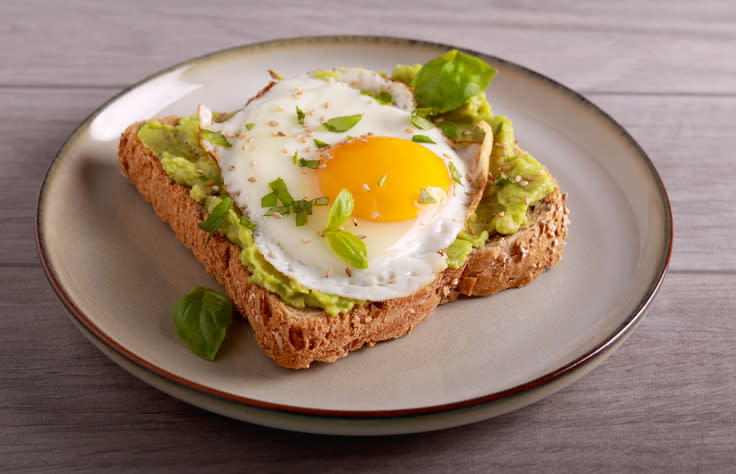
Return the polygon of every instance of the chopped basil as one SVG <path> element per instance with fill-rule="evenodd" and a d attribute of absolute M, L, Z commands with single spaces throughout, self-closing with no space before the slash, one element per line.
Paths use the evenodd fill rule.
<path fill-rule="evenodd" d="M 303 124 L 305 119 L 305 114 L 297 105 L 296 108 L 297 120 L 299 124 Z"/>
<path fill-rule="evenodd" d="M 382 187 L 385 181 L 386 181 L 387 176 L 385 173 L 378 181 L 377 183 L 378 187 Z"/>
<path fill-rule="evenodd" d="M 303 158 L 299 158 L 301 159 L 298 159 L 298 166 L 301 167 L 306 167 L 312 169 L 316 169 L 320 163 L 320 160 L 307 160 Z"/>
<path fill-rule="evenodd" d="M 323 127 L 328 130 L 332 132 L 344 132 L 350 129 L 356 125 L 362 118 L 362 114 L 354 114 L 356 115 L 344 116 L 340 116 L 332 118 L 322 123 Z"/>
<path fill-rule="evenodd" d="M 211 131 L 203 128 L 201 132 L 204 139 L 213 144 L 219 146 L 226 148 L 230 148 L 232 146 L 221 132 L 217 131 Z"/>
<path fill-rule="evenodd" d="M 428 143 L 433 144 L 435 143 L 429 136 L 417 134 L 412 136 L 412 141 L 418 143 Z"/>
<path fill-rule="evenodd" d="M 288 191 L 285 183 L 282 178 L 277 178 L 277 179 L 269 183 L 269 186 L 283 204 L 288 207 L 293 203 L 293 199 Z"/>
<path fill-rule="evenodd" d="M 320 148 L 328 147 L 329 145 L 329 144 L 316 138 L 314 138 L 314 144 L 318 147 L 316 148 Z"/>
<path fill-rule="evenodd" d="M 462 182 L 462 178 L 461 174 L 457 168 L 451 160 L 449 163 L 449 168 L 452 179 L 458 184 L 463 185 Z"/>
<path fill-rule="evenodd" d="M 243 214 L 240 219 L 239 224 L 249 229 L 253 229 L 256 227 L 256 223 L 251 222 L 246 214 Z"/>
<path fill-rule="evenodd" d="M 385 90 L 382 87 L 379 94 L 375 92 L 367 90 L 361 90 L 361 94 L 373 97 L 379 104 L 385 105 L 389 105 L 393 103 L 393 99 L 390 93 Z"/>
<path fill-rule="evenodd" d="M 195 355 L 204 359 L 213 361 L 233 320 L 233 304 L 228 296 L 207 288 L 198 286 L 178 300 L 173 309 L 173 318 L 177 332 L 184 343 Z"/>
<path fill-rule="evenodd" d="M 298 160 L 298 153 L 299 152 L 295 151 L 292 157 L 292 160 L 295 165 L 297 164 Z"/>
<path fill-rule="evenodd" d="M 270 193 L 262 197 L 261 202 L 261 206 L 262 208 L 273 207 L 277 205 L 277 195 L 273 192 Z"/>
<path fill-rule="evenodd" d="M 425 189 L 423 187 L 420 191 L 420 194 L 418 202 L 423 204 L 432 203 L 436 203 L 436 199 Z"/>
<path fill-rule="evenodd" d="M 315 206 L 325 206 L 329 204 L 329 198 L 326 196 L 323 196 L 316 198 L 312 201 Z"/>
<path fill-rule="evenodd" d="M 209 233 L 204 246 L 206 247 L 213 233 L 226 221 L 228 213 L 233 203 L 231 198 L 227 197 L 220 202 L 213 210 L 206 220 L 200 223 L 199 225 L 201 229 Z"/>
<path fill-rule="evenodd" d="M 247 123 L 246 125 L 246 129 L 249 131 L 253 129 L 255 127 L 255 123 Z"/>
<path fill-rule="evenodd" d="M 416 113 L 416 108 L 411 114 L 411 124 L 420 129 L 425 130 L 430 129 L 434 127 L 433 123 L 431 121 Z"/>

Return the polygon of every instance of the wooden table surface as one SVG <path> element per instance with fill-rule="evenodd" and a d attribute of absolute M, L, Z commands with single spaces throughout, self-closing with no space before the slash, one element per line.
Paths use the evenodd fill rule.
<path fill-rule="evenodd" d="M 164 2 L 8 1 L 0 3 L 0 223 L 0 407 L 0 471 L 87 471 L 293 471 L 484 472 L 493 468 L 512 471 L 736 471 L 736 192 L 736 3 L 723 1 L 467 2 L 453 8 L 449 1 L 342 1 L 305 2 L 279 0 L 267 2 L 235 1 L 216 6 L 192 1 L 164 7 Z M 438 432 L 382 438 L 344 438 L 285 432 L 231 420 L 187 405 L 134 378 L 100 353 L 71 323 L 44 277 L 35 248 L 34 221 L 41 180 L 56 152 L 79 123 L 100 104 L 130 84 L 162 68 L 194 56 L 232 46 L 284 37 L 348 33 L 400 36 L 447 43 L 503 57 L 545 74 L 575 89 L 606 110 L 630 132 L 651 157 L 668 190 L 674 214 L 675 240 L 668 274 L 650 310 L 635 333 L 605 363 L 569 387 L 533 405 L 487 421 Z"/>

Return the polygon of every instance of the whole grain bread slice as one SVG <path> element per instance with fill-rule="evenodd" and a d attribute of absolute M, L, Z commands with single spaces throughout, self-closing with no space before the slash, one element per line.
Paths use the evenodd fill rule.
<path fill-rule="evenodd" d="M 320 309 L 292 307 L 286 304 L 275 294 L 248 281 L 250 275 L 239 259 L 241 249 L 219 234 L 214 234 L 206 247 L 207 233 L 198 226 L 207 216 L 205 209 L 189 197 L 189 188 L 175 183 L 167 176 L 156 156 L 142 144 L 138 137 L 138 131 L 145 122 L 138 122 L 128 127 L 121 137 L 119 145 L 119 167 L 122 174 L 129 178 L 144 198 L 151 203 L 156 214 L 170 225 L 178 238 L 225 288 L 238 311 L 248 320 L 263 351 L 281 366 L 292 368 L 308 368 L 313 361 L 332 362 L 365 345 L 372 346 L 378 342 L 405 336 L 430 315 L 439 304 L 455 300 L 462 295 L 476 296 L 491 294 L 507 288 L 520 287 L 532 281 L 547 268 L 556 264 L 561 257 L 567 232 L 567 211 L 564 196 L 556 185 L 554 191 L 530 209 L 527 227 L 510 236 L 493 236 L 481 248 L 473 250 L 463 267 L 442 271 L 431 284 L 408 296 L 382 301 L 368 302 L 338 316 L 330 316 Z M 176 125 L 179 117 L 166 117 L 161 122 Z"/>

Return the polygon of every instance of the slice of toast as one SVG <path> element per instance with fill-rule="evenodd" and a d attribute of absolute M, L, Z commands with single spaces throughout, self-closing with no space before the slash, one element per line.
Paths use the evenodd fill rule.
<path fill-rule="evenodd" d="M 372 346 L 378 342 L 404 336 L 430 315 L 439 304 L 455 300 L 462 295 L 487 295 L 509 288 L 522 286 L 532 281 L 548 267 L 556 264 L 560 259 L 567 234 L 567 211 L 564 196 L 555 183 L 555 190 L 529 210 L 529 225 L 511 236 L 492 236 L 483 247 L 473 250 L 464 265 L 457 269 L 447 269 L 440 273 L 431 284 L 408 296 L 382 301 L 368 302 L 338 316 L 330 316 L 318 309 L 293 307 L 286 304 L 275 294 L 248 281 L 249 273 L 238 257 L 241 249 L 216 232 L 205 247 L 208 234 L 198 226 L 207 216 L 205 209 L 189 197 L 189 188 L 175 183 L 167 176 L 156 156 L 139 141 L 138 131 L 145 122 L 138 122 L 128 127 L 121 137 L 119 148 L 119 170 L 133 182 L 142 196 L 151 203 L 157 215 L 171 226 L 177 237 L 224 287 L 238 310 L 249 322 L 262 349 L 281 366 L 292 368 L 308 368 L 313 361 L 332 362 L 365 345 Z M 179 117 L 167 117 L 161 122 L 176 125 Z"/>

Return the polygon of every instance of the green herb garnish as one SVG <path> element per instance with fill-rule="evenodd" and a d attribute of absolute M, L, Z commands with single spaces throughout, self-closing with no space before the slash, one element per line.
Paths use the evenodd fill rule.
<path fill-rule="evenodd" d="M 285 183 L 282 178 L 278 178 L 268 184 L 270 188 L 276 195 L 281 202 L 286 206 L 291 206 L 293 202 L 293 198 L 288 191 Z"/>
<path fill-rule="evenodd" d="M 322 123 L 323 127 L 328 130 L 332 132 L 344 132 L 350 129 L 356 125 L 362 118 L 362 114 L 354 114 L 356 115 L 344 116 L 340 116 L 332 118 Z"/>
<path fill-rule="evenodd" d="M 240 219 L 239 224 L 249 229 L 254 229 L 256 226 L 256 224 L 250 221 L 247 215 L 243 214 Z"/>
<path fill-rule="evenodd" d="M 378 187 L 382 187 L 385 181 L 386 181 L 387 176 L 385 173 L 378 181 L 377 183 Z"/>
<path fill-rule="evenodd" d="M 220 202 L 213 210 L 206 220 L 202 222 L 200 222 L 199 227 L 209 233 L 205 243 L 206 248 L 213 233 L 226 221 L 228 213 L 233 203 L 231 198 L 227 197 Z"/>
<path fill-rule="evenodd" d="M 434 124 L 429 120 L 422 116 L 418 114 L 416 108 L 411 114 L 411 124 L 420 129 L 425 130 L 433 128 Z"/>
<path fill-rule="evenodd" d="M 247 123 L 246 125 L 246 129 L 249 131 L 253 129 L 255 127 L 255 123 Z"/>
<path fill-rule="evenodd" d="M 217 131 L 211 131 L 203 128 L 201 132 L 204 139 L 213 144 L 219 146 L 226 148 L 230 148 L 232 146 L 221 132 Z"/>
<path fill-rule="evenodd" d="M 418 202 L 424 204 L 437 202 L 436 200 L 426 189 L 422 188 L 420 191 L 420 194 Z"/>
<path fill-rule="evenodd" d="M 277 205 L 278 198 L 276 194 L 272 192 L 261 198 L 261 207 L 265 208 L 268 207 L 273 207 Z"/>
<path fill-rule="evenodd" d="M 456 167 L 452 161 L 450 161 L 449 164 L 449 168 L 452 179 L 458 184 L 463 185 L 462 181 L 462 177 L 459 171 Z"/>
<path fill-rule="evenodd" d="M 435 143 L 429 136 L 417 134 L 412 136 L 412 141 L 418 143 L 426 143 L 435 144 Z"/>
<path fill-rule="evenodd" d="M 305 114 L 297 105 L 296 108 L 297 120 L 299 124 L 303 124 L 305 119 Z"/>
<path fill-rule="evenodd" d="M 456 50 L 452 50 L 424 64 L 413 79 L 414 95 L 419 107 L 428 107 L 432 109 L 434 114 L 447 112 L 459 108 L 472 97 L 486 89 L 497 71 L 482 60 Z"/>
<path fill-rule="evenodd" d="M 385 90 L 381 87 L 380 94 L 369 90 L 361 90 L 361 94 L 373 97 L 379 104 L 385 105 L 389 105 L 393 103 L 393 99 L 390 93 Z"/>
<path fill-rule="evenodd" d="M 195 355 L 204 359 L 213 361 L 233 320 L 233 304 L 228 296 L 204 287 L 198 286 L 178 300 L 173 309 L 173 318 L 177 332 L 184 343 Z"/>
<path fill-rule="evenodd" d="M 261 202 L 261 207 L 268 208 L 263 216 L 272 216 L 276 213 L 282 216 L 287 216 L 293 211 L 295 215 L 295 220 L 297 227 L 306 224 L 309 215 L 312 215 L 313 210 L 313 206 L 323 206 L 328 204 L 329 200 L 325 195 L 311 200 L 303 199 L 295 201 L 288 191 L 285 183 L 281 177 L 268 184 L 272 192 L 262 197 Z M 311 161 L 317 161 L 318 164 L 320 160 L 309 160 L 299 159 L 300 162 L 307 163 L 303 166 L 312 166 Z"/>
<path fill-rule="evenodd" d="M 320 148 L 328 147 L 329 145 L 329 144 L 316 138 L 314 138 L 314 144 L 318 147 L 316 148 Z"/>
<path fill-rule="evenodd" d="M 316 169 L 320 163 L 320 160 L 308 160 L 303 158 L 299 158 L 298 162 L 298 166 L 301 167 L 306 167 L 312 169 Z"/>
<path fill-rule="evenodd" d="M 350 232 L 340 229 L 340 228 L 351 215 L 354 207 L 354 203 L 351 193 L 346 189 L 342 189 L 335 199 L 328 216 L 328 224 L 324 231 L 330 245 L 334 252 L 344 261 L 355 268 L 364 269 L 368 267 L 367 254 L 366 244 L 358 237 Z"/>

